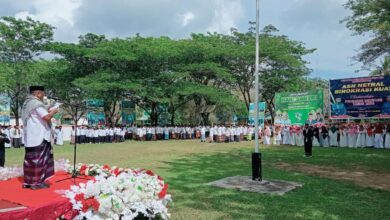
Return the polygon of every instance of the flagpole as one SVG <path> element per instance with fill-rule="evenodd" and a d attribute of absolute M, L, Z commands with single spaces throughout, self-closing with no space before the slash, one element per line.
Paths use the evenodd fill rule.
<path fill-rule="evenodd" d="M 252 179 L 262 181 L 262 173 L 261 158 L 261 154 L 259 150 L 259 0 L 256 0 L 256 49 L 255 70 L 255 124 L 255 151 L 252 155 Z"/>

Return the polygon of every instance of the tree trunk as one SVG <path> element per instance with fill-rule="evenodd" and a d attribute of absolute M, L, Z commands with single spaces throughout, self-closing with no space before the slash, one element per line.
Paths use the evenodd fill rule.
<path fill-rule="evenodd" d="M 170 123 L 172 127 L 173 125 L 174 127 L 175 115 L 176 109 L 172 108 L 171 113 L 170 111 L 171 117 Z"/>
<path fill-rule="evenodd" d="M 203 126 L 208 124 L 209 116 L 210 113 L 203 113 L 201 114 L 202 118 L 202 124 Z"/>
<path fill-rule="evenodd" d="M 155 104 L 154 102 L 151 106 L 151 109 L 150 118 L 152 126 L 157 126 L 158 122 L 157 106 L 156 102 Z"/>
<path fill-rule="evenodd" d="M 17 101 L 16 106 L 16 110 L 14 111 L 15 121 L 16 125 L 19 126 L 19 105 Z"/>

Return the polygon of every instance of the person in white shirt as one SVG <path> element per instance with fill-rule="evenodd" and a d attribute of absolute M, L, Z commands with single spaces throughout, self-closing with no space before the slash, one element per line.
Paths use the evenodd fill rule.
<path fill-rule="evenodd" d="M 166 125 L 163 130 L 164 138 L 164 140 L 169 140 L 169 129 Z"/>
<path fill-rule="evenodd" d="M 5 148 L 10 148 L 11 146 L 11 126 L 7 126 L 3 131 L 4 134 L 8 136 L 7 137 L 10 141 L 5 143 Z"/>
<path fill-rule="evenodd" d="M 155 141 L 157 140 L 156 133 L 156 127 L 152 126 L 154 127 L 151 127 L 152 140 Z"/>
<path fill-rule="evenodd" d="M 123 142 L 125 142 L 126 128 L 122 128 L 120 132 L 120 137 L 121 137 L 120 141 Z"/>
<path fill-rule="evenodd" d="M 87 130 L 86 127 L 82 126 L 80 130 L 80 143 L 82 144 L 87 143 L 86 138 L 86 134 Z"/>
<path fill-rule="evenodd" d="M 97 127 L 95 127 L 93 131 L 93 136 L 92 143 L 93 143 L 96 144 L 94 143 L 98 144 L 100 140 L 99 137 L 99 131 Z"/>
<path fill-rule="evenodd" d="M 25 154 L 23 170 L 24 172 L 24 180 L 23 187 L 35 190 L 36 189 L 48 188 L 50 186 L 44 181 L 54 175 L 54 162 L 51 143 L 51 129 L 50 122 L 54 115 L 58 112 L 58 108 L 47 110 L 47 107 L 43 104 L 44 90 L 43 86 L 30 86 L 30 94 L 22 106 L 22 119 L 25 129 Z"/>
<path fill-rule="evenodd" d="M 74 144 L 76 140 L 75 126 L 72 126 L 71 135 L 70 144 Z"/>
<path fill-rule="evenodd" d="M 63 145 L 63 135 L 62 126 L 58 126 L 56 130 L 56 145 L 64 146 Z"/>
<path fill-rule="evenodd" d="M 115 133 L 114 128 L 110 127 L 108 131 L 109 137 L 109 142 L 112 143 L 115 141 Z"/>
<path fill-rule="evenodd" d="M 206 130 L 205 126 L 202 126 L 200 130 L 201 138 L 201 142 L 206 142 Z"/>
<path fill-rule="evenodd" d="M 146 130 L 146 141 L 148 141 L 152 140 L 152 131 L 151 127 L 147 127 Z"/>
<path fill-rule="evenodd" d="M 77 144 L 81 144 L 81 126 L 76 126 L 76 142 Z"/>
<path fill-rule="evenodd" d="M 14 128 L 12 128 L 10 132 L 11 136 L 11 143 L 12 147 L 19 148 L 20 148 L 21 144 L 21 133 L 22 133 L 20 128 L 18 127 L 20 126 L 14 126 Z"/>

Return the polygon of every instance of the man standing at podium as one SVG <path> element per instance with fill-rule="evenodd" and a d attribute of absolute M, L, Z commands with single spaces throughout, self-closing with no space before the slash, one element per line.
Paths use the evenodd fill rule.
<path fill-rule="evenodd" d="M 22 107 L 22 118 L 25 129 L 24 137 L 25 143 L 24 173 L 24 182 L 23 187 L 35 190 L 49 187 L 45 180 L 54 175 L 54 162 L 51 143 L 51 119 L 58 111 L 58 109 L 52 109 L 48 111 L 47 108 L 42 101 L 45 94 L 44 91 L 44 87 L 40 86 L 30 86 L 30 94 L 27 98 Z"/>

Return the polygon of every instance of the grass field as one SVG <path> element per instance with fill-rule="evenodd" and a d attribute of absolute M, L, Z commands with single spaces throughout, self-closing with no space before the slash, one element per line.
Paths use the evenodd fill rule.
<path fill-rule="evenodd" d="M 335 170 L 339 169 L 345 171 L 359 171 L 370 172 L 380 177 L 390 174 L 390 150 L 333 148 L 313 148 L 314 158 L 303 158 L 303 149 L 299 147 L 261 147 L 263 155 L 263 174 L 266 179 L 278 179 L 294 181 L 304 183 L 303 187 L 284 196 L 273 196 L 215 188 L 204 184 L 226 177 L 240 175 L 251 175 L 251 169 L 250 154 L 253 148 L 253 142 L 248 142 L 225 144 L 200 143 L 199 141 L 189 140 L 190 141 L 146 142 L 128 142 L 117 144 L 79 145 L 77 153 L 78 162 L 107 164 L 135 168 L 140 167 L 150 169 L 161 175 L 169 185 L 169 191 L 172 195 L 174 203 L 170 208 L 172 219 L 297 219 L 390 219 L 390 191 L 358 185 L 353 180 L 337 180 L 306 172 L 280 168 L 278 164 L 282 163 L 294 166 L 303 164 L 308 167 L 331 167 Z M 24 149 L 6 149 L 6 166 L 23 164 Z M 67 145 L 53 149 L 55 158 L 73 159 L 73 147 Z"/>

